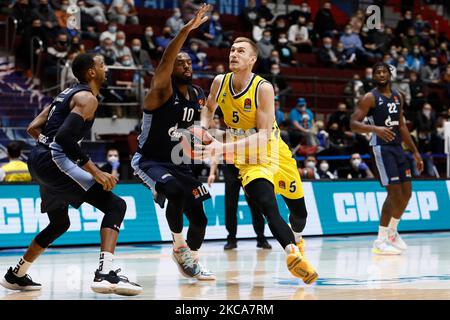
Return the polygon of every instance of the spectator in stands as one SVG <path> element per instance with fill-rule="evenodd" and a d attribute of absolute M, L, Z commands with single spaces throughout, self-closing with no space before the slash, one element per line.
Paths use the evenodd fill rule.
<path fill-rule="evenodd" d="M 425 171 L 428 176 L 433 177 L 437 177 L 437 171 L 434 165 L 433 160 L 432 154 L 436 149 L 437 136 L 436 127 L 437 126 L 436 117 L 435 113 L 430 103 L 424 103 L 421 111 L 417 113 L 416 117 L 413 123 L 413 130 L 417 131 L 418 148 L 419 152 L 423 155 L 423 159 L 425 166 Z"/>
<path fill-rule="evenodd" d="M 106 38 L 100 42 L 100 46 L 97 46 L 94 50 L 94 51 L 103 55 L 104 59 L 106 65 L 114 65 L 116 62 L 117 58 L 116 53 L 114 49 L 114 44 L 113 40 L 109 38 Z"/>
<path fill-rule="evenodd" d="M 392 89 L 397 91 L 403 95 L 405 103 L 405 108 L 410 105 L 411 101 L 411 94 L 409 84 L 407 80 L 409 79 L 409 69 L 406 64 L 405 58 L 403 56 L 399 56 L 397 60 L 396 67 L 396 73 L 395 80 L 392 84 Z"/>
<path fill-rule="evenodd" d="M 162 31 L 162 35 L 157 37 L 155 43 L 157 46 L 157 50 L 162 53 L 168 45 L 172 39 L 171 33 L 171 29 L 168 27 L 164 27 Z"/>
<path fill-rule="evenodd" d="M 263 18 L 268 22 L 272 21 L 272 20 L 274 17 L 271 10 L 267 5 L 268 4 L 268 0 L 261 0 L 259 8 L 257 9 L 257 13 L 259 18 Z"/>
<path fill-rule="evenodd" d="M 355 66 L 356 58 L 356 54 L 347 54 L 343 44 L 340 42 L 338 42 L 335 52 L 336 58 L 337 58 L 337 62 L 336 66 L 340 68 L 350 68 Z"/>
<path fill-rule="evenodd" d="M 48 36 L 46 31 L 42 25 L 41 19 L 36 18 L 32 20 L 32 24 L 29 32 L 23 34 L 23 47 L 18 48 L 16 55 L 23 61 L 25 62 L 24 68 L 29 69 L 31 66 L 31 61 L 30 52 L 34 51 L 33 59 L 35 67 L 39 55 L 42 51 L 46 49 L 48 45 Z M 42 43 L 42 49 L 40 49 L 40 43 Z"/>
<path fill-rule="evenodd" d="M 375 30 L 372 35 L 372 40 L 376 47 L 378 51 L 384 54 L 385 53 L 389 50 L 391 43 L 393 39 L 392 32 L 393 31 L 389 28 L 385 28 L 385 27 L 384 23 L 380 23 L 380 28 Z M 389 29 L 390 34 L 388 34 L 388 29 Z"/>
<path fill-rule="evenodd" d="M 154 34 L 153 29 L 151 26 L 147 26 L 145 29 L 144 33 L 141 38 L 142 47 L 149 55 L 151 59 L 157 59 L 159 56 L 157 49 L 156 41 L 154 39 Z"/>
<path fill-rule="evenodd" d="M 417 13 L 415 18 L 414 25 L 414 26 L 416 33 L 420 35 L 425 29 L 427 29 L 431 28 L 431 27 L 428 21 L 424 21 L 421 14 L 419 13 Z"/>
<path fill-rule="evenodd" d="M 252 36 L 255 42 L 257 42 L 261 40 L 263 36 L 263 32 L 266 30 L 267 26 L 267 22 L 265 18 L 259 18 L 258 23 L 258 24 L 253 26 L 252 32 Z"/>
<path fill-rule="evenodd" d="M 214 11 L 211 16 L 209 20 L 201 26 L 200 31 L 202 40 L 206 41 L 209 46 L 216 47 L 225 48 L 230 46 L 230 44 L 227 40 L 228 32 L 224 32 L 224 31 L 220 22 L 220 15 L 218 11 Z"/>
<path fill-rule="evenodd" d="M 280 105 L 281 107 L 280 98 L 276 95 L 274 99 L 275 105 L 275 119 L 280 130 L 280 136 L 285 143 L 289 146 L 290 146 L 289 134 L 287 130 L 286 131 L 287 125 L 287 123 L 285 113 L 281 110 Z"/>
<path fill-rule="evenodd" d="M 173 14 L 172 16 L 168 18 L 165 25 L 171 29 L 171 36 L 174 37 L 176 36 L 184 25 L 184 21 L 181 17 L 181 12 L 179 8 L 174 8 Z"/>
<path fill-rule="evenodd" d="M 28 29 L 30 27 L 32 20 L 32 7 L 29 2 L 29 0 L 19 0 L 13 5 L 12 16 L 18 21 L 17 28 L 17 32 L 18 34 L 22 34 L 24 30 Z"/>
<path fill-rule="evenodd" d="M 289 47 L 288 42 L 287 34 L 285 33 L 281 33 L 278 38 L 277 44 L 275 46 L 275 50 L 279 51 L 280 59 L 280 65 L 284 67 L 285 66 L 294 66 L 298 64 L 298 63 L 295 59 L 291 48 Z"/>
<path fill-rule="evenodd" d="M 118 181 L 120 177 L 119 171 L 120 169 L 119 151 L 115 148 L 109 148 L 106 155 L 106 160 L 107 162 L 99 169 L 101 170 L 108 173 L 113 175 Z"/>
<path fill-rule="evenodd" d="M 362 159 L 359 153 L 355 153 L 351 155 L 350 164 L 346 177 L 348 179 L 359 179 L 374 178 L 374 176 L 372 172 L 368 166 Z"/>
<path fill-rule="evenodd" d="M 58 25 L 56 19 L 55 13 L 53 9 L 51 7 L 48 2 L 48 0 L 39 0 L 39 4 L 32 12 L 32 16 L 41 20 L 42 24 L 47 31 L 48 35 L 53 35 L 55 32 Z"/>
<path fill-rule="evenodd" d="M 317 12 L 314 23 L 315 30 L 321 38 L 326 37 L 332 37 L 337 33 L 335 21 L 333 15 L 331 11 L 331 2 L 325 2 L 322 8 Z"/>
<path fill-rule="evenodd" d="M 420 72 L 420 71 L 425 64 L 425 61 L 422 55 L 420 49 L 418 45 L 415 45 L 408 55 L 406 59 L 406 62 L 408 67 L 411 71 Z"/>
<path fill-rule="evenodd" d="M 32 180 L 31 176 L 29 172 L 28 167 L 26 163 L 20 160 L 20 158 L 22 151 L 22 143 L 18 141 L 13 141 L 7 145 L 7 150 L 9 162 L 0 168 L 0 181 L 9 182 L 28 182 Z"/>
<path fill-rule="evenodd" d="M 116 40 L 118 27 L 117 29 L 117 22 L 115 21 L 110 21 L 109 25 L 108 26 L 108 30 L 105 31 L 101 33 L 100 38 L 99 37 L 100 42 L 107 38 L 111 39 L 114 43 Z"/>
<path fill-rule="evenodd" d="M 73 38 L 70 41 L 70 43 L 69 48 L 70 46 L 69 52 L 85 53 L 86 52 L 84 44 L 81 43 L 80 36 L 76 35 L 78 36 L 71 37 Z"/>
<path fill-rule="evenodd" d="M 270 69 L 270 58 L 272 50 L 276 47 L 272 44 L 271 39 L 271 31 L 269 30 L 264 30 L 262 39 L 256 43 L 258 48 L 258 58 L 260 61 L 260 68 L 262 73 L 268 73 Z"/>
<path fill-rule="evenodd" d="M 48 47 L 47 52 L 46 68 L 45 70 L 46 74 L 51 72 L 56 73 L 55 71 L 60 71 L 56 69 L 58 61 L 62 63 L 61 66 L 65 64 L 65 60 L 68 54 L 69 48 L 68 38 L 67 34 L 62 32 L 58 34 L 56 42 L 53 46 Z"/>
<path fill-rule="evenodd" d="M 69 15 L 67 12 L 67 9 L 69 5 L 69 0 L 62 0 L 61 2 L 61 6 L 55 10 L 55 15 L 57 23 L 60 29 L 61 28 L 65 28 L 67 25 L 67 19 Z"/>
<path fill-rule="evenodd" d="M 344 89 L 344 92 L 348 97 L 346 101 L 348 106 L 352 108 L 354 108 L 357 104 L 359 100 L 365 93 L 364 87 L 364 83 L 360 80 L 360 76 L 358 74 L 354 74 L 353 79 L 350 80 L 346 85 Z"/>
<path fill-rule="evenodd" d="M 78 54 L 78 52 L 72 51 L 68 53 L 68 55 L 65 63 L 61 71 L 60 80 L 60 90 L 62 91 L 74 84 L 80 81 L 74 76 L 72 69 L 72 63 L 75 58 Z"/>
<path fill-rule="evenodd" d="M 253 28 L 253 26 L 257 24 L 258 13 L 258 9 L 256 5 L 256 0 L 249 0 L 247 5 L 244 9 L 243 7 L 242 13 L 241 15 L 244 21 L 245 25 L 245 29 L 248 30 Z"/>
<path fill-rule="evenodd" d="M 319 177 L 319 179 L 324 180 L 334 179 L 338 178 L 329 170 L 329 165 L 328 161 L 324 160 L 323 159 L 320 163 L 318 170 L 317 168 L 317 173 Z"/>
<path fill-rule="evenodd" d="M 134 0 L 113 0 L 109 9 L 108 12 L 109 19 L 115 20 L 120 24 L 124 25 L 128 22 L 132 24 L 139 24 L 139 20 L 136 9 L 134 4 Z"/>
<path fill-rule="evenodd" d="M 88 7 L 84 1 L 82 0 L 83 1 L 78 1 L 78 6 L 80 7 L 80 11 L 90 16 L 98 23 L 104 24 L 108 23 L 108 21 L 106 17 L 104 7 L 97 4 L 92 6 Z"/>
<path fill-rule="evenodd" d="M 280 65 L 274 62 L 271 66 L 270 74 L 271 73 L 270 81 L 274 87 L 274 92 L 275 90 L 276 94 L 280 99 L 281 108 L 284 109 L 285 105 L 286 97 L 291 90 L 292 90 L 288 85 L 284 77 L 280 75 L 281 71 Z M 273 51 L 276 52 L 278 51 Z"/>
<path fill-rule="evenodd" d="M 421 78 L 424 83 L 429 84 L 438 84 L 440 81 L 441 76 L 440 75 L 440 67 L 438 63 L 438 59 L 434 56 L 430 58 L 428 65 L 425 65 L 421 70 Z"/>
<path fill-rule="evenodd" d="M 225 69 L 224 64 L 220 64 L 216 65 L 215 71 L 217 74 L 221 74 L 225 73 Z"/>
<path fill-rule="evenodd" d="M 373 79 L 373 70 L 371 67 L 367 67 L 365 70 L 365 78 L 363 81 L 363 85 L 364 91 L 365 93 L 369 92 L 375 87 L 375 83 Z"/>
<path fill-rule="evenodd" d="M 309 34 L 308 30 L 306 26 L 306 19 L 303 15 L 299 15 L 297 23 L 290 26 L 288 32 L 288 38 L 290 45 L 294 46 L 297 50 L 297 52 L 312 52 L 312 43 L 309 38 Z"/>
<path fill-rule="evenodd" d="M 438 51 L 438 63 L 441 65 L 448 65 L 450 62 L 450 52 L 448 49 L 448 43 L 446 42 L 441 42 Z"/>
<path fill-rule="evenodd" d="M 444 73 L 442 75 L 442 82 L 444 86 L 446 93 L 447 98 L 450 98 L 450 64 L 448 64 L 446 68 Z"/>
<path fill-rule="evenodd" d="M 300 175 L 302 179 L 320 179 L 320 177 L 317 171 L 318 171 L 316 167 L 317 163 L 317 158 L 313 155 L 308 155 L 305 160 L 304 163 L 304 168 L 299 169 Z"/>
<path fill-rule="evenodd" d="M 403 36 L 402 45 L 403 47 L 409 49 L 407 50 L 411 50 L 415 47 L 414 46 L 419 44 L 419 39 L 413 26 L 407 29 L 407 34 L 404 38 Z"/>
<path fill-rule="evenodd" d="M 317 131 L 316 136 L 318 144 L 318 150 L 316 151 L 320 152 L 323 150 L 328 148 L 329 147 L 329 143 L 328 139 L 329 135 L 325 128 L 323 121 L 319 120 L 320 121 L 316 121 L 316 127 Z"/>
<path fill-rule="evenodd" d="M 410 28 L 414 28 L 414 21 L 412 18 L 412 13 L 409 9 L 408 11 L 406 11 L 402 19 L 399 20 L 396 29 L 396 34 L 402 37 L 407 34 L 408 29 Z"/>
<path fill-rule="evenodd" d="M 199 7 L 198 5 L 194 4 L 192 0 L 180 0 L 180 10 L 182 14 L 182 18 L 185 24 L 186 23 L 188 22 L 195 17 L 195 14 Z"/>
<path fill-rule="evenodd" d="M 309 2 L 303 1 L 301 5 L 299 16 L 303 16 L 307 22 L 308 21 L 311 19 L 311 8 L 308 3 Z M 295 21 L 298 19 L 294 19 L 291 21 Z"/>
<path fill-rule="evenodd" d="M 317 146 L 317 141 L 314 134 L 312 130 L 314 123 L 314 116 L 311 110 L 307 106 L 306 100 L 303 98 L 298 98 L 296 106 L 290 111 L 289 119 L 291 123 L 290 140 L 294 146 L 300 143 L 303 137 L 307 146 Z"/>
<path fill-rule="evenodd" d="M 131 57 L 132 55 L 130 48 L 126 45 L 126 36 L 124 32 L 120 30 L 117 34 L 116 40 L 113 49 L 117 58 L 117 59 L 121 59 L 122 57 L 126 55 Z"/>
<path fill-rule="evenodd" d="M 328 130 L 335 122 L 338 126 L 338 129 L 351 137 L 353 134 L 350 129 L 350 117 L 348 113 L 347 105 L 343 102 L 340 102 L 337 107 L 337 111 L 331 114 L 330 114 L 329 118 L 327 122 L 328 126 Z"/>
<path fill-rule="evenodd" d="M 332 42 L 332 38 L 328 37 L 324 37 L 326 38 L 323 38 L 323 44 L 320 48 L 318 52 L 319 61 L 324 65 L 329 67 L 333 67 L 338 65 L 339 59 L 338 61 L 338 56 L 333 47 Z"/>
<path fill-rule="evenodd" d="M 207 58 L 207 54 L 204 52 L 200 51 L 199 42 L 194 40 L 192 40 L 188 49 L 187 52 L 191 59 L 192 63 L 192 67 L 193 71 L 205 71 L 209 69 L 211 68 L 208 64 Z"/>
<path fill-rule="evenodd" d="M 418 76 L 417 72 L 413 71 L 410 71 L 409 76 L 409 87 L 411 95 L 411 102 L 409 110 L 411 112 L 415 112 L 419 110 L 420 106 L 422 106 L 424 102 L 425 94 L 425 85 L 421 79 Z"/>
<path fill-rule="evenodd" d="M 354 53 L 359 61 L 368 58 L 373 58 L 375 54 L 368 52 L 364 49 L 363 44 L 359 35 L 359 34 L 353 32 L 351 26 L 347 25 L 345 28 L 345 33 L 340 37 L 339 41 L 343 43 L 346 53 L 350 55 Z"/>
<path fill-rule="evenodd" d="M 146 51 L 142 49 L 141 41 L 137 38 L 134 38 L 131 43 L 132 47 L 131 47 L 133 62 L 136 67 L 145 69 L 146 70 L 141 73 L 143 75 L 147 74 L 151 74 L 154 70 L 150 57 Z"/>
<path fill-rule="evenodd" d="M 276 18 L 274 23 L 271 29 L 273 38 L 276 39 L 278 39 L 281 34 L 287 34 L 289 27 L 287 23 L 287 18 L 286 20 L 285 16 L 281 15 Z"/>

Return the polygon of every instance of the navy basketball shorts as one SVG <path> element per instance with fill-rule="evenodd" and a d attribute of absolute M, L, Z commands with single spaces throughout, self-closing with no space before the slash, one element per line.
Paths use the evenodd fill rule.
<path fill-rule="evenodd" d="M 401 145 L 378 145 L 372 147 L 374 162 L 378 172 L 378 177 L 382 186 L 385 186 L 393 184 L 399 184 L 406 181 L 410 181 L 412 177 L 410 164 Z"/>
<path fill-rule="evenodd" d="M 157 183 L 164 184 L 171 180 L 176 179 L 185 188 L 186 194 L 190 195 L 187 201 L 188 207 L 191 201 L 204 201 L 211 198 L 209 191 L 200 181 L 195 178 L 189 165 L 176 165 L 170 162 L 165 162 L 147 158 L 139 153 L 135 153 L 131 162 L 131 166 L 133 167 L 135 176 L 147 187 L 154 191 Z M 165 199 L 158 195 L 155 200 L 162 208 Z"/>
<path fill-rule="evenodd" d="M 64 206 L 71 205 L 75 208 L 79 208 L 84 201 L 85 194 L 96 182 L 92 175 L 78 166 L 71 160 L 62 151 L 57 145 L 51 150 L 47 147 L 42 145 L 38 145 L 32 149 L 28 161 L 28 168 L 34 180 L 39 183 L 40 187 L 41 203 L 41 212 L 46 212 L 59 209 Z"/>

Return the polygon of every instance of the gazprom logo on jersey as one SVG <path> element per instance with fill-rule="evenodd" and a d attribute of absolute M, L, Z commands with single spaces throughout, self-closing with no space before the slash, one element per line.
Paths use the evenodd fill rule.
<path fill-rule="evenodd" d="M 368 232 L 375 232 L 379 223 L 382 207 L 387 195 L 386 191 L 377 182 L 369 181 L 359 182 L 344 182 L 318 183 L 314 184 L 314 191 L 322 227 L 324 234 L 338 234 Z M 450 181 L 414 181 L 412 195 L 404 214 L 398 230 L 402 231 L 439 230 L 450 229 Z M 320 202 L 318 199 L 320 194 Z"/>

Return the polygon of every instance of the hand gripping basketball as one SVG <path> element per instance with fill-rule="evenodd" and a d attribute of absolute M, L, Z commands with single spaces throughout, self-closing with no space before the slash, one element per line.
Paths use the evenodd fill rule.
<path fill-rule="evenodd" d="M 184 155 L 188 156 L 191 159 L 195 159 L 194 152 L 195 145 L 208 145 L 215 139 L 211 135 L 205 128 L 198 125 L 194 125 L 182 131 L 181 143 Z"/>

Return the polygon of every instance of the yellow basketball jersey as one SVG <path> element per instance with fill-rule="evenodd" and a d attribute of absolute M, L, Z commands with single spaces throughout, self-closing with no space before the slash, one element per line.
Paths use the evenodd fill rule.
<path fill-rule="evenodd" d="M 32 178 L 28 170 L 28 167 L 26 163 L 22 161 L 16 160 L 11 161 L 2 167 L 5 173 L 5 177 L 4 181 L 7 182 L 28 182 L 32 180 Z"/>

